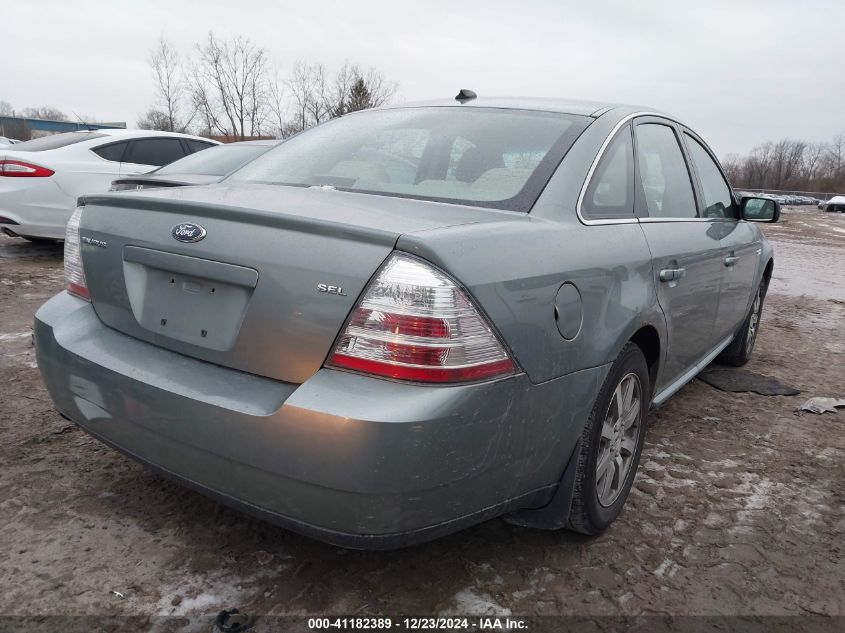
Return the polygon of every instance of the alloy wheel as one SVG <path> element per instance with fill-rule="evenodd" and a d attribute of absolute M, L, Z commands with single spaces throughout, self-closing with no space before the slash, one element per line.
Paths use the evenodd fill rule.
<path fill-rule="evenodd" d="M 750 355 L 756 339 L 760 317 L 762 301 L 762 287 L 756 295 L 751 312 L 746 340 L 746 355 Z"/>
<path fill-rule="evenodd" d="M 599 502 L 604 507 L 608 507 L 614 503 L 621 493 L 634 460 L 640 435 L 639 430 L 642 423 L 642 413 L 641 409 L 642 389 L 639 377 L 634 373 L 628 373 L 620 380 L 615 389 L 602 425 L 596 472 L 596 490 Z"/>

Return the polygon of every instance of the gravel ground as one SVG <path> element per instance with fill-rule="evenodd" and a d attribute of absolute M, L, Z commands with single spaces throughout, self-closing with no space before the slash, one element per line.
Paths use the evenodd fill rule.
<path fill-rule="evenodd" d="M 56 414 L 40 381 L 30 337 L 32 314 L 43 301 L 62 288 L 61 247 L 0 237 L 0 513 L 0 614 L 7 616 L 193 616 L 235 606 L 252 614 L 360 614 L 576 615 L 845 616 L 845 414 L 795 415 L 795 409 L 809 395 L 845 397 L 845 216 L 806 210 L 785 210 L 782 223 L 765 228 L 776 249 L 775 273 L 751 370 L 773 376 L 804 391 L 797 397 L 723 393 L 695 380 L 654 414 L 635 487 L 619 521 L 599 538 L 517 528 L 495 520 L 430 544 L 394 553 L 349 552 L 306 539 L 221 506 L 164 479 L 96 441 Z"/>

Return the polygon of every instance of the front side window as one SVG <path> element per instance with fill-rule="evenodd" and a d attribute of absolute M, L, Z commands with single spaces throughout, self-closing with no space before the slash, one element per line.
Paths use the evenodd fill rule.
<path fill-rule="evenodd" d="M 625 126 L 615 137 L 608 146 L 588 186 L 582 205 L 582 214 L 588 219 L 633 217 L 633 198 L 634 164 L 632 139 L 630 126 Z"/>
<path fill-rule="evenodd" d="M 706 149 L 693 137 L 685 133 L 685 137 L 692 161 L 698 174 L 702 190 L 704 211 L 703 216 L 707 218 L 722 218 L 734 216 L 734 200 L 730 189 L 717 165 Z"/>
<path fill-rule="evenodd" d="M 301 187 L 330 186 L 347 191 L 466 204 L 528 212 L 577 135 L 591 122 L 585 117 L 557 113 L 456 106 L 372 110 L 343 116 L 301 133 L 268 152 L 228 178 L 228 182 L 259 183 Z"/>
<path fill-rule="evenodd" d="M 168 164 L 183 157 L 184 153 L 181 142 L 177 139 L 171 138 L 152 138 L 135 140 L 131 142 L 122 162 L 144 165 L 161 166 Z"/>
<path fill-rule="evenodd" d="M 640 180 L 649 216 L 667 218 L 686 218 L 697 217 L 696 205 L 691 181 L 684 157 L 674 131 L 670 126 L 656 123 L 644 123 L 636 126 L 637 156 Z"/>

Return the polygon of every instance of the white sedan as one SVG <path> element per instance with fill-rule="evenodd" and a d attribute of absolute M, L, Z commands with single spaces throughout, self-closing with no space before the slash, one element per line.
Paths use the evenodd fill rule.
<path fill-rule="evenodd" d="M 115 178 L 146 173 L 185 156 L 218 144 L 213 140 L 177 133 L 133 130 L 98 130 L 67 133 L 44 137 L 6 147 L 0 147 L 0 229 L 8 235 L 36 239 L 63 239 L 67 222 L 76 207 L 77 198 L 82 195 L 107 191 Z"/>

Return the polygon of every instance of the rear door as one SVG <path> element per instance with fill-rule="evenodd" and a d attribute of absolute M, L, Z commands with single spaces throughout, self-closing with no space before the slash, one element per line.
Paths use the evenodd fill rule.
<path fill-rule="evenodd" d="M 739 219 L 739 207 L 718 164 L 704 144 L 689 130 L 683 129 L 683 136 L 693 168 L 698 180 L 703 216 L 711 221 L 714 227 L 718 226 L 723 252 L 722 286 L 715 328 L 718 337 L 725 337 L 734 333 L 744 319 L 749 309 L 754 281 L 756 277 L 762 250 L 762 240 L 759 232 L 752 224 Z"/>
<path fill-rule="evenodd" d="M 652 253 L 658 300 L 665 315 L 668 335 L 667 353 L 663 375 L 665 385 L 678 378 L 706 355 L 717 343 L 715 329 L 722 275 L 722 246 L 719 233 L 707 219 L 700 217 L 692 178 L 680 143 L 676 126 L 669 121 L 655 117 L 644 117 L 634 121 L 637 175 L 635 208 Z"/>
<path fill-rule="evenodd" d="M 121 165 L 121 176 L 135 175 L 145 173 L 184 157 L 186 153 L 180 138 L 171 137 L 151 137 L 132 140 L 123 156 L 123 161 Z"/>

